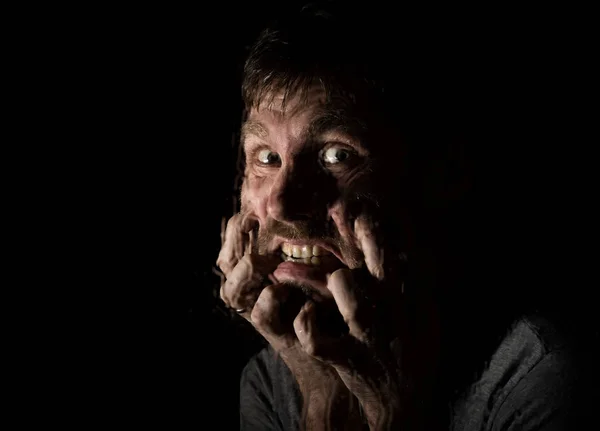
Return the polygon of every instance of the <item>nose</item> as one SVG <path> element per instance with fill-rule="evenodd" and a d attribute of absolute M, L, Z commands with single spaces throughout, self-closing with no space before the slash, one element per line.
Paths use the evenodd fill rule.
<path fill-rule="evenodd" d="M 278 221 L 283 222 L 291 222 L 305 220 L 318 216 L 320 209 L 318 203 L 319 194 L 315 186 L 315 182 L 316 176 L 290 167 L 282 167 L 276 177 L 270 191 L 267 204 L 267 209 L 269 216 Z"/>

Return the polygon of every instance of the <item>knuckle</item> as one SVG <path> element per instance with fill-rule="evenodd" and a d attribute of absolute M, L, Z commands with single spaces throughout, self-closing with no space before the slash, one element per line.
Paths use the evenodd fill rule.
<path fill-rule="evenodd" d="M 230 292 L 235 289 L 235 288 L 237 284 L 235 274 L 231 274 L 231 276 L 225 280 L 223 284 L 223 288 L 226 292 Z"/>
<path fill-rule="evenodd" d="M 332 290 L 338 291 L 342 289 L 344 285 L 346 278 L 345 269 L 339 269 L 335 271 L 334 271 L 329 278 L 329 283 L 328 287 Z"/>
<path fill-rule="evenodd" d="M 264 328 L 271 326 L 277 312 L 277 304 L 274 298 L 274 290 L 270 285 L 261 291 L 255 303 L 251 314 L 251 318 L 255 325 Z"/>
<path fill-rule="evenodd" d="M 231 307 L 236 308 L 243 308 L 244 306 L 242 302 L 241 300 L 240 302 L 241 297 L 240 292 L 236 291 L 233 291 L 229 300 Z"/>
<path fill-rule="evenodd" d="M 309 336 L 305 341 L 303 344 L 303 348 L 305 352 L 309 355 L 314 357 L 318 357 L 320 352 L 319 351 L 318 346 L 314 339 L 313 338 Z"/>
<path fill-rule="evenodd" d="M 276 290 L 273 284 L 265 287 L 262 291 L 261 296 L 261 302 L 262 300 L 265 305 L 271 306 L 275 301 L 276 303 Z"/>
<path fill-rule="evenodd" d="M 223 295 L 230 304 L 234 306 L 238 305 L 238 308 L 242 308 L 239 306 L 240 298 L 242 295 L 243 286 L 235 279 L 232 278 L 225 281 L 223 288 Z"/>
<path fill-rule="evenodd" d="M 228 273 L 232 268 L 232 258 L 231 254 L 228 249 L 222 249 L 220 252 L 216 262 L 217 267 L 223 271 L 223 272 Z"/>
<path fill-rule="evenodd" d="M 240 260 L 238 264 L 239 265 L 243 266 L 246 271 L 251 272 L 255 270 L 256 266 L 254 261 L 252 257 L 254 255 L 245 254 Z"/>
<path fill-rule="evenodd" d="M 294 319 L 293 324 L 294 331 L 298 334 L 299 334 L 306 330 L 305 329 L 306 325 L 305 325 L 304 321 L 301 320 L 301 316 L 299 315 Z"/>
<path fill-rule="evenodd" d="M 255 306 L 252 310 L 250 317 L 255 326 L 260 327 L 260 328 L 268 326 L 269 319 L 267 311 L 260 307 Z"/>
<path fill-rule="evenodd" d="M 236 214 L 229 218 L 229 219 L 227 223 L 226 230 L 228 230 L 228 231 L 236 228 L 239 224 L 239 216 L 240 215 Z"/>
<path fill-rule="evenodd" d="M 222 272 L 227 275 L 228 274 L 232 271 L 232 268 L 230 264 L 225 262 L 222 262 L 218 264 L 219 270 L 220 268 Z"/>

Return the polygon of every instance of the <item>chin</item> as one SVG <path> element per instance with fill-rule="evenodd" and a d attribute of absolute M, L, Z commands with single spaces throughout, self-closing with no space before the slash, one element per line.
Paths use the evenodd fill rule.
<path fill-rule="evenodd" d="M 308 297 L 312 299 L 316 302 L 320 302 L 326 298 L 333 298 L 330 292 L 327 288 L 327 276 L 328 272 L 316 267 L 308 267 L 307 265 L 299 263 L 284 262 L 272 273 L 278 282 L 289 285 L 302 292 Z"/>
<path fill-rule="evenodd" d="M 311 299 L 315 302 L 322 302 L 327 299 L 331 299 L 333 297 L 330 295 L 324 295 L 325 292 L 311 284 L 306 282 L 300 281 L 291 280 L 287 280 L 281 283 L 287 285 L 296 290 L 301 292 L 307 299 Z"/>

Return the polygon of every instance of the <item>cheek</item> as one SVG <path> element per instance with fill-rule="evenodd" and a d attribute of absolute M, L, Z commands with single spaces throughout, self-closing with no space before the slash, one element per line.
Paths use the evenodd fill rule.
<path fill-rule="evenodd" d="M 262 221 L 266 220 L 267 212 L 267 204 L 269 193 L 271 186 L 271 182 L 268 178 L 252 177 L 247 177 L 244 181 L 241 192 L 241 209 L 244 211 L 252 212 Z"/>

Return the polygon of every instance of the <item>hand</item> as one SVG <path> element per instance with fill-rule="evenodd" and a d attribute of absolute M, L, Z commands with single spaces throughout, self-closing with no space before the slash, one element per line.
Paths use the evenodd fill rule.
<path fill-rule="evenodd" d="M 399 427 L 419 428 L 423 426 L 416 407 L 424 400 L 416 388 L 424 382 L 423 376 L 432 376 L 431 360 L 436 356 L 418 343 L 430 340 L 409 332 L 409 324 L 402 310 L 403 303 L 393 303 L 394 298 L 401 299 L 399 280 L 386 284 L 383 257 L 370 224 L 364 219 L 358 218 L 355 225 L 355 235 L 365 258 L 366 270 L 339 269 L 329 277 L 327 285 L 349 330 L 347 336 L 333 337 L 323 334 L 317 323 L 314 304 L 308 303 L 303 307 L 294 323 L 295 331 L 303 351 L 335 369 L 338 375 L 348 389 L 359 401 L 371 429 L 395 429 Z"/>
<path fill-rule="evenodd" d="M 295 376 L 304 397 L 305 426 L 309 429 L 320 429 L 333 422 L 343 423 L 346 430 L 348 423 L 359 426 L 361 422 L 356 402 L 338 376 L 334 369 L 304 352 L 294 331 L 295 321 L 304 316 L 300 309 L 308 310 L 311 306 L 303 306 L 307 298 L 300 291 L 287 284 L 280 284 L 271 274 L 281 261 L 279 256 L 259 255 L 254 248 L 252 230 L 257 224 L 250 214 L 237 214 L 228 221 L 222 240 L 222 245 L 217 262 L 225 277 L 220 293 L 222 299 L 226 305 L 237 310 L 244 310 L 238 313 L 252 324 L 280 355 Z"/>
<path fill-rule="evenodd" d="M 222 237 L 222 246 L 216 263 L 225 275 L 221 286 L 220 293 L 221 298 L 227 306 L 235 310 L 253 325 L 273 346 L 278 351 L 295 344 L 293 340 L 283 329 L 279 318 L 280 310 L 290 294 L 290 287 L 280 284 L 273 278 L 272 273 L 282 260 L 276 256 L 258 254 L 254 246 L 253 230 L 257 223 L 250 213 L 239 213 L 230 218 Z"/>

